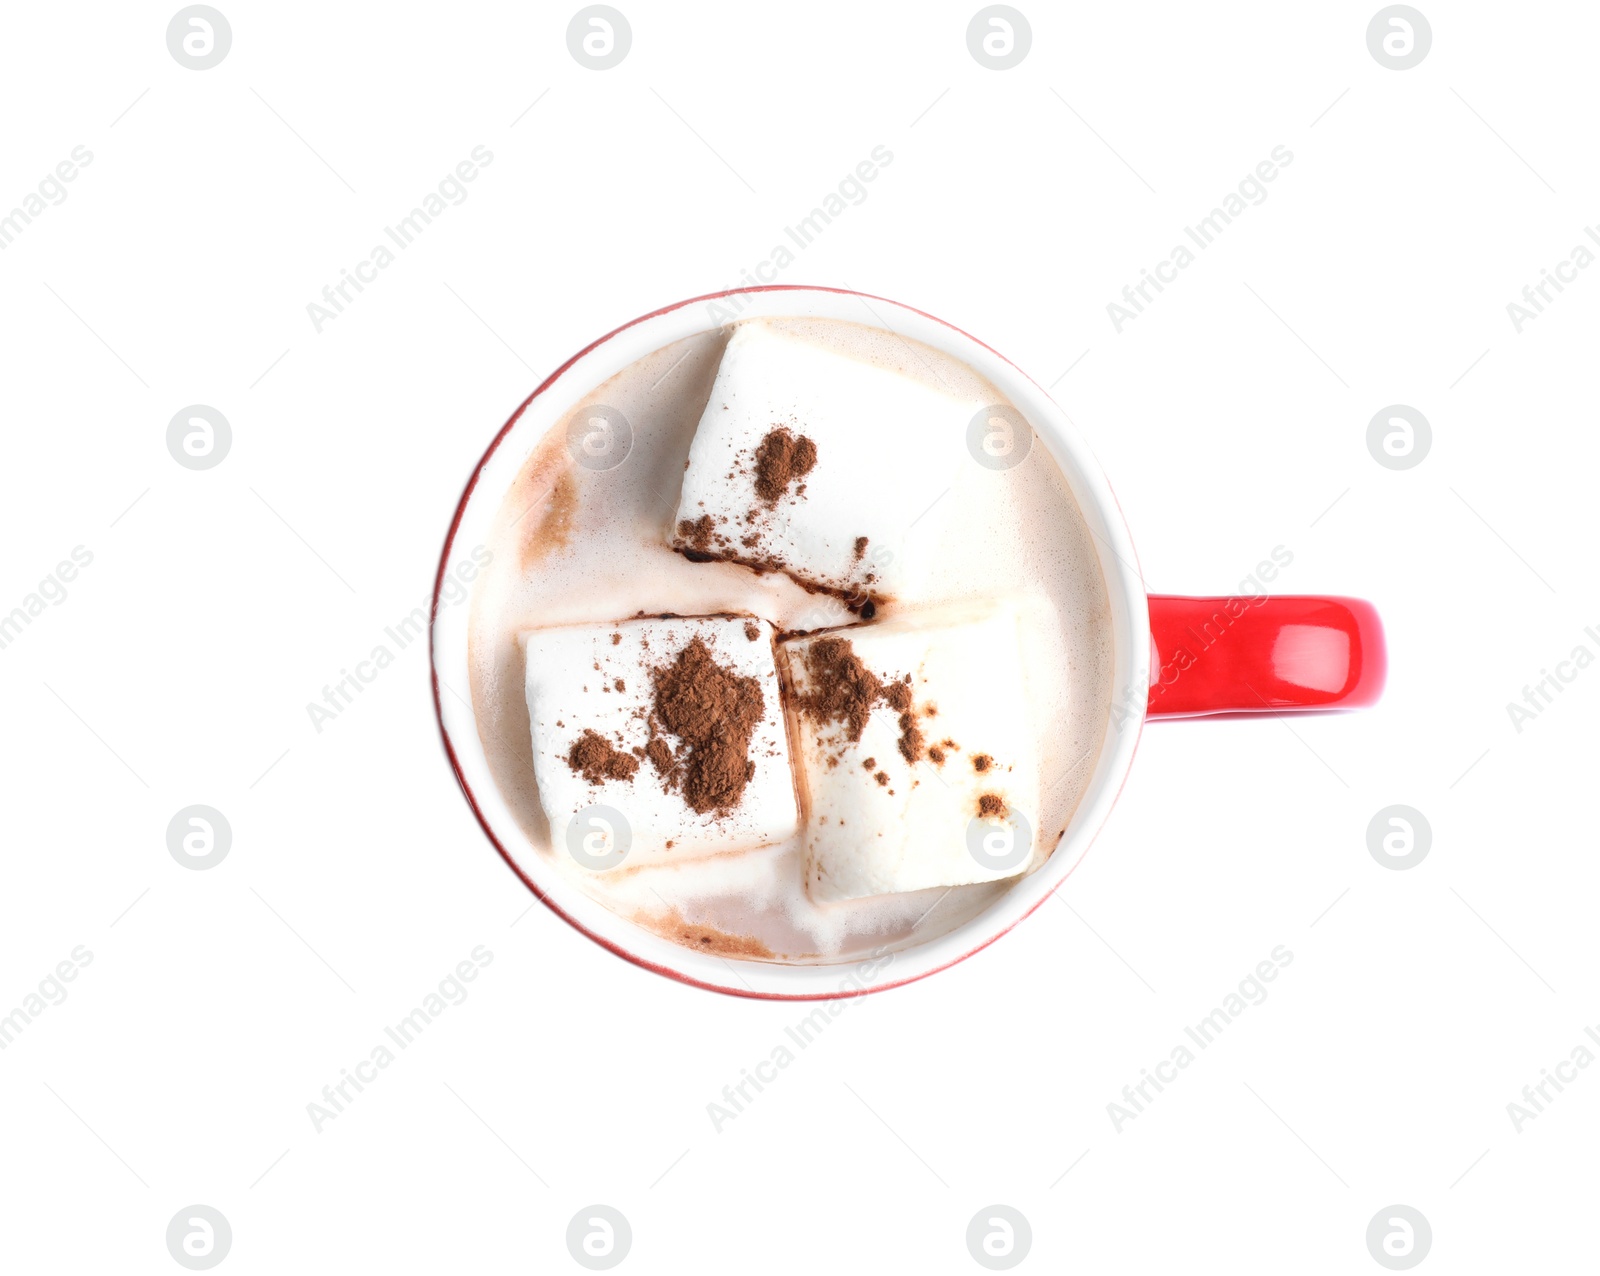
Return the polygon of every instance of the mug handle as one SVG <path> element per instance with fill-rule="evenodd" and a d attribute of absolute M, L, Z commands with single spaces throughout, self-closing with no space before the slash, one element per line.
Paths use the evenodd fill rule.
<path fill-rule="evenodd" d="M 1387 662 L 1383 628 L 1374 607 L 1365 601 L 1340 596 L 1214 597 L 1151 595 L 1148 600 L 1152 646 L 1148 717 L 1180 717 L 1223 714 L 1356 709 L 1376 704 L 1385 683 Z"/>

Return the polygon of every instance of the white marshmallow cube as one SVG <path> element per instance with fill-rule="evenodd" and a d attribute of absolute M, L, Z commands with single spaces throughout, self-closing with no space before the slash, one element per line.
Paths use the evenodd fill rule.
<path fill-rule="evenodd" d="M 567 854 L 574 845 L 595 861 L 578 860 L 591 869 L 612 854 L 615 836 L 606 823 L 585 815 L 568 835 L 575 816 L 598 804 L 621 814 L 627 830 L 628 849 L 615 867 L 628 868 L 764 846 L 792 836 L 797 829 L 797 807 L 770 625 L 742 617 L 648 619 L 528 631 L 520 636 L 526 659 L 525 682 L 535 777 L 556 854 Z M 672 663 L 697 635 L 704 640 L 717 664 L 758 681 L 764 709 L 747 751 L 755 770 L 736 805 L 724 812 L 692 810 L 679 787 L 669 789 L 647 755 L 654 691 L 651 670 Z M 630 778 L 604 778 L 594 784 L 568 762 L 574 745 L 589 730 L 637 765 Z M 682 740 L 658 727 L 657 736 L 682 756 Z"/>
<path fill-rule="evenodd" d="M 789 703 L 805 813 L 806 887 L 813 901 L 828 902 L 1011 878 L 1029 869 L 1038 840 L 1040 764 L 1021 668 L 1017 615 L 1008 607 L 996 607 L 983 614 L 951 620 L 913 615 L 790 640 L 782 645 L 794 693 Z M 847 640 L 861 663 L 887 685 L 910 675 L 911 705 L 925 751 L 919 761 L 909 763 L 900 749 L 904 733 L 900 712 L 882 699 L 874 703 L 858 741 L 850 741 L 847 722 L 818 720 L 804 708 L 807 695 L 816 690 L 806 652 L 827 637 Z"/>
<path fill-rule="evenodd" d="M 905 596 L 926 571 L 938 570 L 919 549 L 914 525 L 954 484 L 961 466 L 973 464 L 965 449 L 968 427 L 985 404 L 944 392 L 918 379 L 830 350 L 760 319 L 739 324 L 726 347 L 689 453 L 671 544 L 786 572 L 800 580 L 861 598 Z M 812 441 L 816 450 L 815 467 L 792 483 L 769 505 L 756 491 L 756 454 L 765 436 L 779 427 Z M 709 537 L 691 535 L 684 528 L 709 517 Z"/>

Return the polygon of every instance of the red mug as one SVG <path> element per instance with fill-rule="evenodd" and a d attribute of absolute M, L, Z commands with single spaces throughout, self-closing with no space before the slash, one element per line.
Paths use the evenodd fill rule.
<path fill-rule="evenodd" d="M 642 967 L 695 986 L 730 994 L 769 999 L 814 1000 L 862 995 L 922 979 L 983 949 L 1043 904 L 1077 866 L 1108 817 L 1129 771 L 1145 719 L 1355 709 L 1373 704 L 1381 693 L 1387 667 L 1382 627 L 1371 604 L 1342 596 L 1198 597 L 1147 594 L 1123 515 L 1104 475 L 1078 431 L 1043 389 L 987 345 L 933 316 L 882 298 L 831 288 L 771 285 L 698 297 L 652 312 L 603 336 L 567 361 L 537 388 L 497 434 L 467 483 L 447 534 L 437 574 L 430 633 L 434 703 L 450 764 L 483 831 L 521 880 L 557 915 L 610 951 Z M 439 686 L 468 687 L 468 607 L 439 607 L 447 571 L 464 547 L 485 542 L 502 497 L 538 442 L 592 389 L 647 354 L 678 340 L 718 327 L 730 310 L 742 318 L 791 316 L 839 319 L 893 331 L 959 358 L 998 387 L 1025 417 L 1064 475 L 1094 538 L 1110 599 L 1114 654 L 1112 719 L 1082 799 L 1052 856 L 970 921 L 924 941 L 835 963 L 792 964 L 709 955 L 669 941 L 608 910 L 568 881 L 524 836 L 490 774 L 470 704 Z"/>

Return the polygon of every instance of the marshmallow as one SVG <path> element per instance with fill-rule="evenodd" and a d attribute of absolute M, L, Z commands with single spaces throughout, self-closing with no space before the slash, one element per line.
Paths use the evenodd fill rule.
<path fill-rule="evenodd" d="M 793 693 L 788 703 L 806 813 L 806 887 L 813 901 L 823 902 L 1000 880 L 1027 870 L 1037 841 L 1040 765 L 1022 677 L 1017 613 L 1006 606 L 957 617 L 905 617 L 792 639 L 782 645 Z"/>
<path fill-rule="evenodd" d="M 594 870 L 668 862 L 763 846 L 791 837 L 797 829 L 797 810 L 770 625 L 743 617 L 649 619 L 521 633 L 535 778 L 555 850 Z"/>
<path fill-rule="evenodd" d="M 739 324 L 726 347 L 704 412 L 692 442 L 670 543 L 677 548 L 786 572 L 797 579 L 865 601 L 904 595 L 921 578 L 913 525 L 951 488 L 964 462 L 968 427 L 985 404 L 950 394 L 912 377 L 826 349 L 761 319 Z"/>

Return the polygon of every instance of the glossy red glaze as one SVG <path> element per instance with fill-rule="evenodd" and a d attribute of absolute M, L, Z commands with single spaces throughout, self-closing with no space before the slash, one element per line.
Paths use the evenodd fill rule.
<path fill-rule="evenodd" d="M 1149 599 L 1152 663 L 1148 711 L 1152 717 L 1366 708 L 1377 701 L 1384 685 L 1387 661 L 1382 625 L 1371 603 L 1344 597 L 1289 596 L 1238 598 L 1151 595 Z"/>

